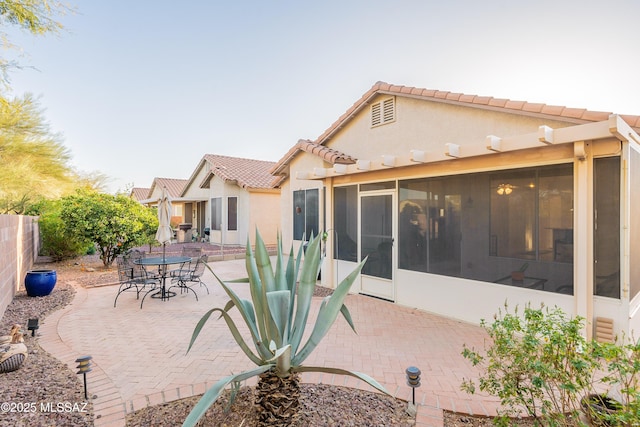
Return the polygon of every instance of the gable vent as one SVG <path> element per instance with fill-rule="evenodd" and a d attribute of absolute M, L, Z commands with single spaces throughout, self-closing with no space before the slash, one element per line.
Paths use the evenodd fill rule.
<path fill-rule="evenodd" d="M 391 97 L 371 105 L 371 126 L 373 127 L 389 123 L 395 121 L 395 98 Z"/>

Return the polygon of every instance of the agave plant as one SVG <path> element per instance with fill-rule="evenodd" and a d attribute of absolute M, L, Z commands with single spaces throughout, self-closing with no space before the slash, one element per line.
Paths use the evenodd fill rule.
<path fill-rule="evenodd" d="M 210 269 L 231 300 L 222 308 L 215 308 L 207 312 L 195 327 L 189 347 L 191 348 L 203 327 L 213 313 L 218 313 L 226 322 L 238 345 L 249 359 L 258 366 L 254 369 L 222 378 L 206 392 L 192 410 L 182 426 L 194 426 L 230 383 L 236 384 L 253 376 L 260 376 L 256 391 L 256 402 L 261 426 L 286 426 L 294 424 L 298 417 L 300 372 L 319 372 L 354 376 L 366 382 L 381 392 L 389 394 L 384 387 L 371 377 L 361 373 L 330 367 L 304 366 L 303 363 L 327 333 L 339 314 L 342 314 L 355 333 L 355 328 L 350 314 L 343 302 L 363 265 L 364 261 L 336 287 L 333 293 L 322 301 L 313 328 L 306 341 L 303 340 L 320 266 L 320 238 L 311 238 L 307 248 L 301 270 L 302 247 L 298 252 L 298 256 L 294 258 L 292 248 L 285 266 L 281 240 L 279 239 L 274 271 L 268 252 L 260 235 L 257 231 L 255 253 L 247 243 L 246 264 L 250 289 L 251 301 L 242 299 Z M 251 343 L 245 340 L 238 327 L 228 313 L 234 307 L 238 309 L 251 334 Z"/>

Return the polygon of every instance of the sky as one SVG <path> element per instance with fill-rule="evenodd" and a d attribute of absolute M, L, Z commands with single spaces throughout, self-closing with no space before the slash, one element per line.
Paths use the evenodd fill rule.
<path fill-rule="evenodd" d="M 510 0 L 322 0 L 239 0 L 226 2 L 213 0 L 69 0 L 76 11 L 59 18 L 65 28 L 60 34 L 36 38 L 13 28 L 3 29 L 22 52 L 2 50 L 1 55 L 18 58 L 24 67 L 10 75 L 13 95 L 35 94 L 52 131 L 58 133 L 73 156 L 72 165 L 84 173 L 99 172 L 109 177 L 107 192 L 125 191 L 131 187 L 150 187 L 155 177 L 188 179 L 205 153 L 277 161 L 300 139 L 316 139 L 377 82 L 618 113 L 640 115 L 640 33 L 638 27 L 640 0 L 579 0 L 530 1 Z"/>

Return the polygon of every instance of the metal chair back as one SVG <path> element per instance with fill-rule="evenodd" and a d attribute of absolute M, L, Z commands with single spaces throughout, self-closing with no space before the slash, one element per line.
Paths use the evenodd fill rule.
<path fill-rule="evenodd" d="M 117 265 L 119 282 L 122 283 L 128 282 L 132 277 L 132 268 L 128 265 L 127 261 L 123 255 L 119 255 L 116 259 Z"/>
<path fill-rule="evenodd" d="M 208 255 L 204 254 L 206 255 L 201 255 L 197 260 L 195 265 L 191 273 L 191 281 L 199 281 L 200 277 L 204 274 L 205 264 L 208 260 Z"/>
<path fill-rule="evenodd" d="M 201 256 L 202 254 L 202 248 L 200 247 L 188 246 L 183 246 L 182 249 L 182 256 L 186 256 L 192 258 L 197 258 Z"/>

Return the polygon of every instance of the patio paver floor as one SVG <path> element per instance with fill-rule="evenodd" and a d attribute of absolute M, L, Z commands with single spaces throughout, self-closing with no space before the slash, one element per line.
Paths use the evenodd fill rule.
<path fill-rule="evenodd" d="M 224 321 L 211 317 L 190 352 L 186 352 L 194 327 L 205 312 L 214 307 L 223 307 L 228 298 L 208 270 L 203 278 L 210 291 L 209 296 L 204 288 L 195 287 L 199 301 L 191 293 L 179 294 L 167 302 L 146 298 L 142 309 L 133 292 L 120 295 L 116 309 L 113 305 L 117 287 L 107 286 L 86 289 L 80 287 L 72 304 L 48 317 L 40 327 L 40 343 L 44 349 L 76 371 L 76 358 L 85 355 L 92 355 L 92 371 L 88 376 L 88 395 L 94 395 L 95 427 L 124 427 L 126 413 L 148 406 L 198 394 L 224 376 L 251 368 L 253 364 L 239 350 Z M 359 371 L 372 376 L 399 398 L 411 400 L 412 392 L 405 379 L 405 368 L 416 365 L 422 372 L 422 385 L 415 391 L 418 407 L 417 426 L 443 426 L 442 409 L 486 415 L 494 414 L 499 402 L 495 398 L 481 395 L 470 396 L 459 389 L 463 378 L 477 377 L 477 372 L 461 355 L 463 344 L 481 348 L 486 335 L 481 327 L 360 295 L 349 295 L 346 301 L 359 334 L 355 335 L 341 316 L 305 365 L 332 366 Z M 223 281 L 245 276 L 243 259 L 209 263 Z M 305 373 L 302 380 L 371 389 L 367 385 L 349 377 Z M 242 297 L 249 298 L 247 284 L 232 284 L 233 289 Z M 315 297 L 313 306 L 316 311 L 321 299 Z M 315 320 L 315 311 L 309 319 Z"/>

